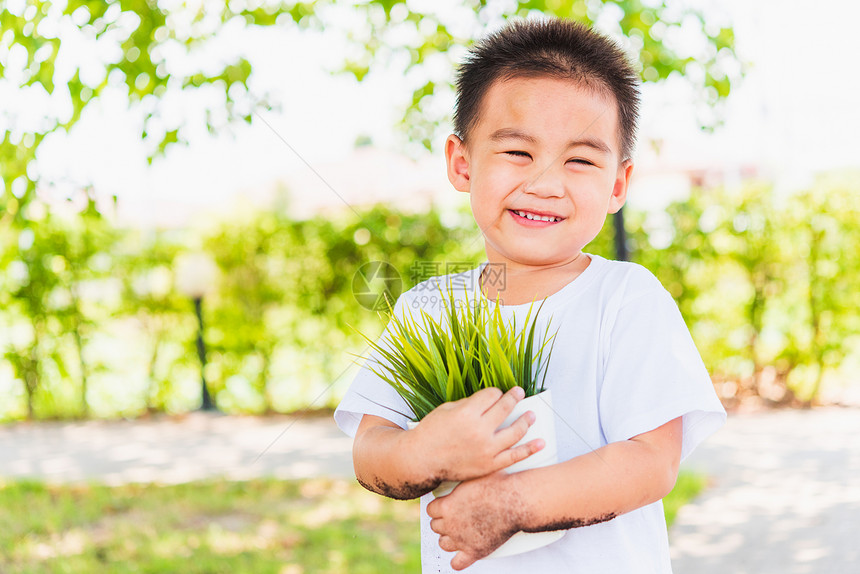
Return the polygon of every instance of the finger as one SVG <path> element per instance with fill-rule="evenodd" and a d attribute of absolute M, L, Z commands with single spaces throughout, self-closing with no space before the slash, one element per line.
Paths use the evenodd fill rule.
<path fill-rule="evenodd" d="M 538 438 L 521 445 L 503 451 L 496 456 L 494 460 L 497 464 L 496 469 L 500 470 L 525 459 L 544 448 L 545 444 L 544 439 Z"/>
<path fill-rule="evenodd" d="M 433 518 L 442 518 L 441 505 L 441 498 L 436 498 L 428 504 L 426 510 L 429 517 Z"/>
<path fill-rule="evenodd" d="M 511 412 L 517 403 L 524 398 L 525 394 L 523 389 L 517 386 L 512 388 L 505 393 L 497 401 L 484 411 L 484 416 L 488 417 L 488 419 L 494 426 L 494 428 L 498 428 Z"/>
<path fill-rule="evenodd" d="M 472 565 L 477 559 L 468 554 L 460 550 L 451 561 L 451 565 L 454 570 L 462 570 Z"/>
<path fill-rule="evenodd" d="M 482 414 L 495 404 L 502 398 L 503 394 L 501 390 L 495 387 L 487 387 L 476 392 L 471 396 L 460 400 L 467 402 L 476 410 Z"/>
<path fill-rule="evenodd" d="M 445 533 L 444 526 L 444 518 L 433 518 L 430 522 L 430 529 L 437 533 L 441 535 Z"/>
<path fill-rule="evenodd" d="M 453 540 L 450 536 L 444 535 L 439 537 L 439 544 L 440 548 L 448 552 L 453 552 L 457 550 L 456 546 Z"/>
<path fill-rule="evenodd" d="M 518 418 L 508 427 L 496 431 L 495 436 L 498 448 L 503 449 L 512 447 L 525 436 L 529 428 L 536 421 L 536 416 L 533 411 L 528 411 Z"/>

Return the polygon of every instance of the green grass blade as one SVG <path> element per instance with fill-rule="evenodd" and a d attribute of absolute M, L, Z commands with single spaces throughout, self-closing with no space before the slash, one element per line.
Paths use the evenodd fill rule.
<path fill-rule="evenodd" d="M 491 302 L 478 291 L 479 285 L 471 295 L 467 286 L 457 293 L 450 279 L 443 288 L 442 281 L 435 283 L 442 303 L 438 320 L 421 308 L 418 320 L 407 307 L 402 318 L 395 315 L 388 299 L 389 321 L 385 332 L 377 342 L 357 331 L 376 353 L 374 373 L 394 388 L 405 400 L 419 420 L 443 402 L 466 397 L 485 387 L 495 386 L 505 391 L 516 385 L 522 386 L 529 397 L 545 389 L 547 368 L 554 344 L 555 335 L 548 337 L 550 322 L 544 332 L 541 346 L 536 352 L 537 322 L 546 297 L 535 311 L 534 300 L 529 307 L 522 329 L 518 326 L 516 313 L 506 321 L 502 314 L 499 292 L 492 310 Z"/>

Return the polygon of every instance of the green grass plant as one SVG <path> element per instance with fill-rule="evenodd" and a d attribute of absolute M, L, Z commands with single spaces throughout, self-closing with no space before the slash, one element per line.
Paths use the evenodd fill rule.
<path fill-rule="evenodd" d="M 315 478 L 300 480 L 259 479 L 237 482 L 216 479 L 177 485 L 137 484 L 113 487 L 97 484 L 75 485 L 50 485 L 36 481 L 0 482 L 0 571 L 4 574 L 174 573 L 197 574 L 418 574 L 420 569 L 419 501 L 396 501 L 369 493 L 352 480 Z M 706 484 L 703 477 L 682 472 L 672 493 L 663 501 L 670 525 L 678 508 L 697 494 Z"/>
<path fill-rule="evenodd" d="M 457 298 L 450 283 L 446 292 L 437 284 L 443 310 L 440 322 L 424 310 L 420 309 L 420 324 L 406 305 L 403 319 L 398 317 L 388 299 L 388 328 L 381 344 L 358 332 L 383 360 L 375 359 L 369 368 L 394 388 L 413 410 L 412 420 L 418 421 L 444 402 L 454 401 L 467 397 L 484 388 L 493 387 L 506 391 L 516 386 L 523 387 L 528 398 L 543 391 L 550 356 L 555 335 L 548 336 L 551 319 L 547 323 L 540 347 L 534 351 L 537 319 L 545 299 L 541 302 L 533 316 L 534 300 L 529 308 L 522 328 L 518 328 L 515 315 L 505 322 L 497 299 L 491 310 L 489 300 L 476 294 L 470 299 L 467 286 L 464 299 Z"/>

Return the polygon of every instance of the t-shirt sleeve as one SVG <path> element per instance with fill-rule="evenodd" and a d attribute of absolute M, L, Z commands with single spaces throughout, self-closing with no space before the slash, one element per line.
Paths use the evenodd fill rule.
<path fill-rule="evenodd" d="M 599 406 L 602 430 L 607 442 L 623 441 L 656 428 L 678 417 L 683 417 L 682 460 L 702 441 L 725 423 L 726 413 L 717 397 L 708 373 L 674 300 L 654 278 L 655 285 L 620 306 L 614 321 L 604 340 L 604 378 L 600 389 Z"/>
<path fill-rule="evenodd" d="M 347 435 L 354 437 L 363 415 L 368 414 L 379 416 L 393 422 L 405 429 L 412 414 L 410 407 L 388 383 L 373 372 L 370 367 L 379 372 L 385 372 L 380 364 L 391 364 L 367 344 L 362 354 L 367 356 L 342 400 L 336 409 L 334 416 L 336 424 Z M 408 292 L 404 292 L 396 301 L 393 311 L 396 316 L 403 319 L 406 312 L 410 312 Z M 375 342 L 386 349 L 386 338 L 392 326 L 390 320 L 385 330 Z"/>

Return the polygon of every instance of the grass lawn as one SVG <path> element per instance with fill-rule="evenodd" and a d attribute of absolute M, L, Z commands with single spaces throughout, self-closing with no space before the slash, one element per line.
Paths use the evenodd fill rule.
<path fill-rule="evenodd" d="M 247 482 L 205 481 L 173 486 L 137 485 L 110 487 L 98 485 L 76 486 L 50 486 L 35 482 L 0 483 L 0 573 L 158 573 L 293 574 L 316 573 L 420 573 L 417 501 L 399 502 L 376 496 L 350 481 L 323 479 L 297 481 L 257 480 Z M 677 509 L 705 486 L 703 478 L 682 473 L 673 493 L 665 500 L 667 519 L 673 519 Z"/>

